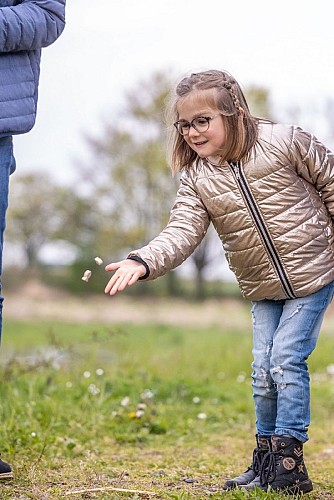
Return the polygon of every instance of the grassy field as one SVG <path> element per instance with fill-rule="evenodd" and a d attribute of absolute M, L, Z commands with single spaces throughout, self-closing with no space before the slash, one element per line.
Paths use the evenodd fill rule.
<path fill-rule="evenodd" d="M 4 459 L 12 464 L 15 474 L 14 480 L 1 483 L 0 499 L 103 499 L 118 498 L 201 499 L 286 498 L 274 493 L 221 492 L 221 488 L 227 478 L 245 469 L 249 464 L 254 444 L 254 417 L 251 393 L 251 336 L 245 321 L 249 312 L 246 306 L 219 303 L 223 317 L 220 325 L 209 316 L 206 326 L 195 320 L 201 309 L 207 313 L 207 305 L 196 304 L 182 309 L 188 321 L 162 322 L 154 319 L 133 321 L 131 307 L 122 321 L 84 322 L 77 321 L 65 322 L 54 319 L 7 319 L 1 359 L 1 452 Z M 312 406 L 313 420 L 310 432 L 310 442 L 305 447 L 306 462 L 315 488 L 309 499 L 334 499 L 334 348 L 333 320 L 330 316 L 326 323 L 317 348 L 309 363 L 312 376 Z M 141 304 L 133 304 L 134 316 Z"/>

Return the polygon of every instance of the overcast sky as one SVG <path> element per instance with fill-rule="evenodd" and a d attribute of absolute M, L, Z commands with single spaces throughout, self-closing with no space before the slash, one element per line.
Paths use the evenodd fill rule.
<path fill-rule="evenodd" d="M 259 0 L 68 0 L 67 13 L 67 25 L 63 34 L 57 42 L 43 51 L 38 118 L 35 128 L 30 133 L 14 139 L 18 171 L 45 169 L 52 171 L 59 180 L 70 183 L 74 176 L 74 160 L 88 156 L 83 134 L 98 134 L 104 121 L 109 120 L 121 110 L 124 92 L 133 88 L 143 79 L 148 79 L 155 71 L 164 70 L 177 79 L 190 71 L 210 69 L 227 69 L 245 87 L 251 84 L 266 86 L 269 90 L 276 107 L 281 108 L 295 102 L 311 109 L 321 99 L 334 97 L 334 0 L 282 0 L 275 2 Z"/>

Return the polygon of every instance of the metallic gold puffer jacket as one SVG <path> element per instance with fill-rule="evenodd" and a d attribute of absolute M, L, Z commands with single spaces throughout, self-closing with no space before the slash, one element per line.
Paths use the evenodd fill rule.
<path fill-rule="evenodd" d="M 334 279 L 334 155 L 312 135 L 298 127 L 288 126 L 262 121 L 259 125 L 259 138 L 245 164 L 214 164 L 208 159 L 200 160 L 182 175 L 180 185 L 168 224 L 160 234 L 146 246 L 130 254 L 145 260 L 150 272 L 147 279 L 155 279 L 181 264 L 194 250 L 204 237 L 211 221 L 222 242 L 230 268 L 235 274 L 244 297 L 251 300 L 296 298 L 313 293 Z"/>

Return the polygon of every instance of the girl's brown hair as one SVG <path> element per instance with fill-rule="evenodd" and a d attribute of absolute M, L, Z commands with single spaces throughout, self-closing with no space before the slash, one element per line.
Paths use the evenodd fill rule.
<path fill-rule="evenodd" d="M 224 71 L 211 70 L 198 73 L 194 73 L 182 79 L 176 88 L 175 93 L 171 94 L 166 116 L 169 127 L 168 132 L 167 152 L 173 175 L 191 166 L 199 157 L 189 146 L 172 124 L 178 120 L 177 106 L 180 102 L 188 97 L 191 93 L 193 98 L 199 97 L 206 100 L 212 107 L 217 108 L 223 118 L 226 131 L 226 141 L 220 153 L 221 161 L 240 161 L 244 159 L 257 140 L 258 119 L 251 115 L 244 95 L 237 81 L 228 73 Z"/>

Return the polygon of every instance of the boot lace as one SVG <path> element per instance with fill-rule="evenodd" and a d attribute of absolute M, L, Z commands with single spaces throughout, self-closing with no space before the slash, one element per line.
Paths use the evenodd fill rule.
<path fill-rule="evenodd" d="M 262 486 L 266 485 L 270 482 L 273 482 L 276 476 L 276 469 L 277 463 L 279 458 L 281 458 L 280 451 L 268 451 L 265 455 L 260 466 L 260 482 Z"/>
<path fill-rule="evenodd" d="M 253 452 L 252 463 L 248 470 L 252 469 L 255 473 L 257 475 L 261 470 L 262 463 L 264 458 L 264 456 L 267 452 L 264 450 L 260 448 L 256 448 Z"/>

